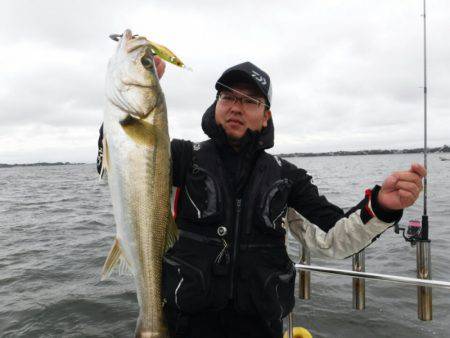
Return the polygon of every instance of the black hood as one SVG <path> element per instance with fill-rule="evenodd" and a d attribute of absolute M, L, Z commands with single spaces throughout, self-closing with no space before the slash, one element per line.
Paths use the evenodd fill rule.
<path fill-rule="evenodd" d="M 242 145 L 252 144 L 254 151 L 272 148 L 274 144 L 274 126 L 271 116 L 268 122 L 267 127 L 263 128 L 260 132 L 247 129 L 247 131 L 243 138 Z M 202 118 L 202 128 L 206 135 L 216 142 L 217 145 L 223 146 L 228 145 L 228 142 L 226 134 L 222 126 L 217 125 L 215 121 L 215 111 L 216 101 L 214 101 L 212 105 L 207 109 Z"/>

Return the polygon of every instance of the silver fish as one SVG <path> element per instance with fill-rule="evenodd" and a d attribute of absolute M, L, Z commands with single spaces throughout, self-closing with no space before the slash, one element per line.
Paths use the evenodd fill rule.
<path fill-rule="evenodd" d="M 170 143 L 165 100 L 155 69 L 151 44 L 143 37 L 133 36 L 130 30 L 126 30 L 119 41 L 116 52 L 109 61 L 106 79 L 106 108 L 104 112 L 104 171 L 106 169 L 116 225 L 116 238 L 103 268 L 102 279 L 106 278 L 117 265 L 120 270 L 129 270 L 134 277 L 140 310 L 135 336 L 140 337 L 168 337 L 167 329 L 164 323 L 162 310 L 161 279 L 162 256 L 166 248 L 176 238 L 170 203 L 171 179 L 170 156 Z"/>

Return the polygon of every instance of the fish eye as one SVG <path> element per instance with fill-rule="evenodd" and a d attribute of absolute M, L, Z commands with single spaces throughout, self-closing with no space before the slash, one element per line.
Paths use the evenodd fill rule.
<path fill-rule="evenodd" d="M 150 58 L 144 56 L 144 57 L 141 58 L 141 62 L 144 68 L 148 70 L 152 70 L 153 68 L 153 60 Z"/>

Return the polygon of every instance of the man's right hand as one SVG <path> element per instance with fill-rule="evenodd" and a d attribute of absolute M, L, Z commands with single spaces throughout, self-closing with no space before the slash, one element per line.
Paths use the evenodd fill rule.
<path fill-rule="evenodd" d="M 158 78 L 161 79 L 165 71 L 166 64 L 160 57 L 156 56 L 154 56 L 154 61 Z"/>

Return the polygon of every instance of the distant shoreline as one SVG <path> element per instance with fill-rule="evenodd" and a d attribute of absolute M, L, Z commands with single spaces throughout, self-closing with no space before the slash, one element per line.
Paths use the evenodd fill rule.
<path fill-rule="evenodd" d="M 422 153 L 424 148 L 413 148 L 415 149 L 391 150 L 370 150 L 348 151 L 320 152 L 322 153 L 286 153 L 278 154 L 276 155 L 284 158 L 299 157 L 308 157 L 331 156 L 340 156 L 363 155 L 397 154 L 403 154 Z M 21 167 L 50 166 L 71 165 L 82 165 L 87 163 L 58 162 L 36 162 L 38 163 L 20 164 L 8 164 L 0 163 L 0 168 Z M 450 153 L 450 147 L 446 145 L 442 147 L 428 148 L 428 153 Z M 88 163 L 91 164 L 96 164 L 94 163 Z"/>
<path fill-rule="evenodd" d="M 370 150 L 348 151 L 336 151 L 332 152 L 310 153 L 295 153 L 279 154 L 277 155 L 284 158 L 297 157 L 307 157 L 330 156 L 339 156 L 362 155 L 369 155 L 392 154 L 404 154 L 423 153 L 423 148 L 416 148 L 412 149 L 406 149 L 400 150 L 396 149 L 390 150 Z M 443 147 L 428 148 L 428 153 L 450 153 L 450 147 L 446 145 L 442 146 Z"/>
<path fill-rule="evenodd" d="M 84 164 L 86 163 L 81 163 L 61 162 L 52 162 L 54 163 L 46 162 L 36 162 L 38 163 L 20 164 L 8 164 L 0 163 L 0 168 L 20 167 L 26 167 L 45 166 L 51 166 L 70 165 L 76 165 Z"/>

